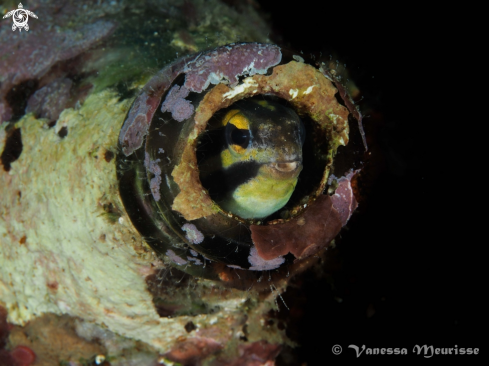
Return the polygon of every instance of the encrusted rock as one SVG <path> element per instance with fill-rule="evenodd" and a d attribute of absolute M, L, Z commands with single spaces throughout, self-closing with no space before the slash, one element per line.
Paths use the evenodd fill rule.
<path fill-rule="evenodd" d="M 268 44 L 246 43 L 244 44 L 231 44 L 200 55 L 186 65 L 185 70 L 186 74 L 185 87 L 195 92 L 200 92 L 208 87 L 210 83 L 214 84 L 218 84 L 222 82 L 228 83 L 232 87 L 236 86 L 238 82 L 238 77 L 244 75 L 251 76 L 255 74 L 265 74 L 269 68 L 280 63 L 282 56 L 279 46 Z"/>
<path fill-rule="evenodd" d="M 58 78 L 52 82 L 37 91 L 29 98 L 26 109 L 26 113 L 30 113 L 32 112 L 38 117 L 47 119 L 50 121 L 56 121 L 61 113 L 65 108 L 70 96 L 70 92 L 73 82 L 67 78 Z"/>

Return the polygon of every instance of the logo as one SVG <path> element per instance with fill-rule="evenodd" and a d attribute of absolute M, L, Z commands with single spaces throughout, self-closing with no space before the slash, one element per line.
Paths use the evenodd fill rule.
<path fill-rule="evenodd" d="M 22 4 L 20 2 L 17 9 L 8 12 L 7 14 L 3 16 L 4 19 L 9 17 L 12 16 L 13 18 L 13 23 L 12 30 L 14 31 L 18 28 L 20 33 L 23 27 L 27 32 L 29 30 L 28 21 L 29 15 L 35 18 L 39 18 L 34 13 L 28 10 L 24 9 Z"/>
<path fill-rule="evenodd" d="M 456 345 L 453 347 L 435 348 L 431 345 L 429 346 L 425 344 L 424 346 L 415 345 L 411 354 L 418 355 L 422 355 L 426 358 L 430 358 L 434 355 L 479 355 L 479 348 L 460 348 Z M 364 345 L 360 347 L 351 343 L 348 347 L 354 350 L 357 358 L 359 358 L 362 354 L 367 355 L 408 355 L 409 353 L 407 348 L 395 347 L 377 347 L 371 348 Z M 333 354 L 337 355 L 341 353 L 341 346 L 335 345 L 333 348 Z"/>
<path fill-rule="evenodd" d="M 341 354 L 342 350 L 342 347 L 339 345 L 334 345 L 332 348 L 332 350 L 333 354 L 337 355 Z"/>
<path fill-rule="evenodd" d="M 408 353 L 406 348 L 366 348 L 364 344 L 360 347 L 357 346 L 352 344 L 347 347 L 355 350 L 357 359 L 366 350 L 365 354 L 368 355 L 379 355 L 377 354 L 386 355 L 384 354 L 390 355 L 394 354 L 395 355 L 401 354 L 403 355 L 407 355 Z"/>

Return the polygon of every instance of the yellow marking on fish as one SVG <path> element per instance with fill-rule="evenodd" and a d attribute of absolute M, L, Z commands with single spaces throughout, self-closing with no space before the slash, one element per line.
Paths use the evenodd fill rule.
<path fill-rule="evenodd" d="M 221 163 L 223 168 L 227 168 L 236 162 L 236 160 L 234 156 L 231 153 L 229 149 L 226 149 L 221 152 Z"/>
<path fill-rule="evenodd" d="M 230 149 L 226 149 L 221 152 L 221 163 L 223 168 L 227 168 L 233 164 L 241 162 L 254 161 L 261 162 L 261 160 L 265 161 L 269 161 L 271 154 L 267 150 L 263 149 L 250 149 L 246 154 L 242 155 L 233 154 L 233 153 Z"/>
<path fill-rule="evenodd" d="M 222 120 L 222 126 L 226 126 L 230 119 L 235 115 L 241 112 L 239 111 L 241 110 L 234 109 L 236 110 L 232 110 L 227 113 L 226 114 Z"/>
<path fill-rule="evenodd" d="M 232 143 L 232 147 L 237 153 L 242 154 L 246 151 L 246 149 L 239 145 L 233 144 Z"/>
<path fill-rule="evenodd" d="M 228 123 L 230 123 L 237 127 L 235 128 L 246 130 L 250 129 L 249 128 L 249 122 L 247 118 L 241 114 L 237 114 L 239 113 L 235 114 L 229 119 Z"/>
<path fill-rule="evenodd" d="M 248 120 L 245 116 L 240 113 L 240 110 L 232 110 L 226 114 L 222 121 L 222 126 L 227 126 L 228 123 L 234 125 L 236 128 L 244 130 L 249 130 L 249 126 L 250 124 Z M 232 144 L 231 146 L 233 150 L 239 154 L 244 154 L 248 147 L 243 147 L 236 144 Z"/>
<path fill-rule="evenodd" d="M 263 100 L 261 101 L 256 102 L 263 107 L 268 109 L 272 111 L 275 111 L 275 106 L 271 105 L 267 101 Z"/>
<path fill-rule="evenodd" d="M 265 217 L 282 208 L 289 200 L 294 190 L 298 180 L 298 176 L 281 180 L 272 178 L 262 172 L 262 168 L 259 169 L 258 175 L 247 182 L 239 186 L 232 195 L 234 202 L 230 203 L 229 211 L 233 212 L 243 218 L 258 218 Z"/>

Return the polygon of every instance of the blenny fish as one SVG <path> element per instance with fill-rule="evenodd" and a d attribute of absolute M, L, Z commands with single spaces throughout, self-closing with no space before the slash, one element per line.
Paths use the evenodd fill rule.
<path fill-rule="evenodd" d="M 209 122 L 206 133 L 202 134 L 197 152 L 199 162 L 200 178 L 203 185 L 209 192 L 211 198 L 225 210 L 246 219 L 264 218 L 282 208 L 289 200 L 297 183 L 299 174 L 302 169 L 302 147 L 305 137 L 305 128 L 300 118 L 294 110 L 276 101 L 266 100 L 261 96 L 239 101 L 216 114 Z"/>

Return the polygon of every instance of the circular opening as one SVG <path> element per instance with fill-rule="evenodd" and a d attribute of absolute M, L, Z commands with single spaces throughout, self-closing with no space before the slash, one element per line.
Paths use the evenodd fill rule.
<path fill-rule="evenodd" d="M 221 263 L 216 267 L 248 268 L 255 267 L 256 243 L 250 234 L 257 229 L 283 230 L 281 224 L 297 225 L 299 236 L 309 229 L 300 216 L 312 207 L 316 199 L 324 190 L 337 147 L 348 141 L 347 110 L 333 97 L 334 86 L 315 68 L 300 62 L 284 62 L 269 69 L 266 75 L 240 77 L 240 84 L 231 88 L 222 83 L 210 86 L 201 92 L 195 92 L 185 87 L 187 75 L 173 68 L 151 80 L 131 110 L 133 119 L 119 140 L 124 145 L 135 146 L 139 139 L 131 145 L 129 140 L 133 131 L 142 131 L 150 110 L 154 110 L 143 146 L 135 148 L 130 157 L 126 155 L 117 162 L 131 167 L 124 171 L 118 170 L 121 182 L 121 197 L 130 202 L 133 222 L 155 251 L 164 254 L 178 265 L 186 262 L 184 270 L 193 274 L 205 272 L 208 278 L 215 278 L 215 273 L 205 266 L 205 258 Z M 235 109 L 245 108 L 241 104 L 254 101 L 259 105 L 263 102 L 289 110 L 300 120 L 292 130 L 300 138 L 300 157 L 271 161 L 258 160 L 254 166 L 243 161 L 237 166 L 234 186 L 215 177 L 209 180 L 209 162 L 213 155 L 222 161 L 221 153 L 224 147 L 230 149 L 228 160 L 236 164 L 236 156 L 245 154 L 258 134 L 246 125 L 260 126 L 260 122 L 238 119 L 227 129 L 222 122 L 226 115 Z M 226 190 L 234 190 L 256 174 L 261 165 L 273 165 L 276 178 L 288 174 L 300 168 L 294 188 L 285 201 L 269 212 L 249 219 L 232 209 L 225 209 L 222 204 Z M 295 254 L 280 255 L 285 264 L 296 261 Z M 261 193 L 259 184 L 252 193 L 263 194 L 276 193 L 272 188 Z M 269 150 L 279 150 L 284 145 L 274 144 Z M 168 86 L 168 78 L 173 79 Z"/>
<path fill-rule="evenodd" d="M 208 122 L 205 132 L 199 135 L 196 152 L 201 184 L 209 193 L 211 199 L 225 211 L 246 220 L 264 220 L 287 219 L 291 217 L 291 212 L 294 208 L 306 204 L 319 185 L 327 163 L 327 142 L 318 124 L 305 114 L 299 114 L 291 104 L 284 99 L 269 95 L 259 95 L 254 97 L 242 99 L 228 107 L 217 111 Z"/>

